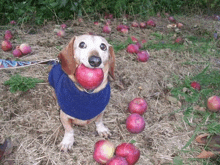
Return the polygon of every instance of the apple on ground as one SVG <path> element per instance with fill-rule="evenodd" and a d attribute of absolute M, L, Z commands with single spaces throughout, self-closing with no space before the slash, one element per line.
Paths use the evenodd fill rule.
<path fill-rule="evenodd" d="M 142 98 L 136 98 L 131 101 L 130 102 L 128 107 L 128 111 L 131 113 L 138 113 L 139 115 L 143 115 L 147 110 L 148 106 L 146 101 Z"/>
<path fill-rule="evenodd" d="M 13 20 L 11 21 L 10 22 L 11 25 L 15 25 L 17 23 Z"/>
<path fill-rule="evenodd" d="M 126 159 L 124 157 L 120 156 L 115 156 L 109 160 L 106 164 L 107 165 L 128 165 L 128 163 Z"/>
<path fill-rule="evenodd" d="M 183 26 L 183 24 L 179 22 L 178 24 L 177 22 L 177 27 L 180 28 L 184 27 Z"/>
<path fill-rule="evenodd" d="M 101 164 L 106 164 L 108 160 L 109 161 L 114 155 L 115 149 L 114 144 L 107 140 L 100 140 L 95 143 L 93 157 L 95 161 Z"/>
<path fill-rule="evenodd" d="M 27 55 L 28 54 L 32 52 L 30 51 L 32 51 L 30 46 L 28 45 L 30 44 L 24 43 L 20 45 L 19 48 L 23 55 Z"/>
<path fill-rule="evenodd" d="M 129 30 L 130 29 L 129 26 L 121 24 L 119 25 L 118 25 L 116 29 L 118 30 L 116 31 L 122 31 L 120 30 L 125 29 Z"/>
<path fill-rule="evenodd" d="M 169 16 L 168 19 L 170 22 L 176 23 L 176 21 L 173 16 Z"/>
<path fill-rule="evenodd" d="M 140 22 L 139 26 L 141 27 L 139 28 L 146 28 L 147 26 L 148 25 L 144 22 Z"/>
<path fill-rule="evenodd" d="M 194 81 L 192 82 L 191 83 L 191 87 L 197 90 L 201 90 L 201 86 L 200 83 L 199 83 L 195 81 Z"/>
<path fill-rule="evenodd" d="M 220 111 L 220 97 L 218 96 L 211 96 L 213 97 L 209 97 L 207 101 L 207 106 L 210 111 L 215 112 Z"/>
<path fill-rule="evenodd" d="M 13 38 L 13 36 L 10 30 L 6 30 L 5 33 L 4 38 L 5 40 L 9 40 Z"/>
<path fill-rule="evenodd" d="M 133 27 L 139 27 L 139 24 L 135 21 L 133 21 L 131 25 Z"/>
<path fill-rule="evenodd" d="M 127 47 L 127 52 L 130 53 L 138 53 L 139 51 L 139 47 L 135 44 L 129 44 Z"/>
<path fill-rule="evenodd" d="M 121 31 L 123 34 L 128 34 L 128 29 L 126 28 L 122 28 Z"/>
<path fill-rule="evenodd" d="M 65 35 L 65 30 L 61 29 L 57 32 L 57 36 L 62 37 L 66 36 Z"/>
<path fill-rule="evenodd" d="M 111 31 L 111 27 L 107 25 L 106 24 L 103 28 L 103 32 L 109 34 Z"/>
<path fill-rule="evenodd" d="M 1 47 L 3 51 L 8 51 L 12 50 L 12 45 L 10 41 L 6 40 L 5 40 L 3 41 L 2 42 Z"/>
<path fill-rule="evenodd" d="M 119 145 L 116 148 L 115 152 L 116 156 L 120 156 L 125 158 L 128 163 L 128 165 L 133 165 L 139 160 L 140 156 L 140 150 L 135 146 L 131 143 L 123 143 Z"/>
<path fill-rule="evenodd" d="M 13 49 L 12 55 L 13 53 L 14 57 L 21 57 L 23 55 L 20 49 L 19 50 L 19 46 L 18 45 L 14 51 Z"/>
<path fill-rule="evenodd" d="M 77 67 L 75 72 L 75 76 L 79 84 L 84 88 L 88 90 L 92 90 L 99 86 L 102 83 L 104 76 L 103 70 L 100 68 L 89 68 L 87 67 L 83 64 L 82 64 Z"/>
<path fill-rule="evenodd" d="M 141 51 L 137 53 L 137 60 L 141 62 L 147 62 L 150 56 L 148 51 Z"/>
<path fill-rule="evenodd" d="M 94 21 L 94 25 L 99 25 L 99 22 L 98 21 Z"/>
<path fill-rule="evenodd" d="M 61 24 L 61 28 L 64 29 L 66 29 L 67 25 L 66 27 L 66 24 Z"/>
<path fill-rule="evenodd" d="M 138 43 L 138 39 L 136 37 L 132 36 L 131 35 L 131 40 L 136 43 L 137 41 Z"/>
<path fill-rule="evenodd" d="M 151 19 L 147 21 L 147 25 L 149 26 L 156 27 L 156 23 Z"/>
<path fill-rule="evenodd" d="M 136 113 L 132 113 L 134 114 L 129 115 L 126 120 L 126 127 L 128 131 L 135 134 L 139 133 L 143 131 L 145 127 L 145 123 L 144 118 L 140 115 Z"/>
<path fill-rule="evenodd" d="M 184 42 L 182 37 L 178 37 L 177 39 L 176 37 L 175 43 L 182 44 Z"/>

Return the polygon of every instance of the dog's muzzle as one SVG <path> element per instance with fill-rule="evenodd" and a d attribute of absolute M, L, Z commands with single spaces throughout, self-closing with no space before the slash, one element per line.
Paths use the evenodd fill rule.
<path fill-rule="evenodd" d="M 89 64 L 93 67 L 97 67 L 100 66 L 100 65 L 102 61 L 100 57 L 96 56 L 92 55 L 94 56 L 89 57 L 88 62 L 89 60 Z"/>

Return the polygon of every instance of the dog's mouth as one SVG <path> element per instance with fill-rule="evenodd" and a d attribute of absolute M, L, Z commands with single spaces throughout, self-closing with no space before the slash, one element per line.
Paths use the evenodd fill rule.
<path fill-rule="evenodd" d="M 93 68 L 87 67 L 83 64 L 80 64 L 76 69 L 75 73 L 75 77 L 77 81 L 77 84 L 82 87 L 88 92 L 90 93 L 100 85 L 103 81 L 104 77 L 104 73 L 102 69 L 100 68 Z"/>

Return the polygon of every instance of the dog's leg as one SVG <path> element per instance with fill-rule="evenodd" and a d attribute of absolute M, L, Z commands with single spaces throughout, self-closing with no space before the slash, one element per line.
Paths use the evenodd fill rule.
<path fill-rule="evenodd" d="M 104 137 L 107 138 L 110 134 L 110 133 L 107 127 L 104 126 L 103 122 L 102 118 L 103 120 L 103 113 L 104 115 L 103 111 L 97 118 L 95 122 L 96 126 L 96 129 L 99 135 Z"/>
<path fill-rule="evenodd" d="M 68 150 L 70 150 L 74 142 L 74 131 L 72 127 L 72 123 L 70 118 L 61 110 L 60 113 L 60 118 L 65 130 L 65 132 L 64 137 L 61 143 L 60 144 L 61 150 L 65 152 Z"/>

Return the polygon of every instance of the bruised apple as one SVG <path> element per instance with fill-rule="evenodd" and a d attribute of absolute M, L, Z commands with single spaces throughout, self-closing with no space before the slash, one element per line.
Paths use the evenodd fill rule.
<path fill-rule="evenodd" d="M 109 142 L 111 141 L 105 140 L 100 140 L 95 143 L 93 157 L 95 161 L 101 164 L 106 164 L 108 160 L 109 161 L 113 156 L 115 151 L 115 147 L 114 147 L 113 143 Z"/>
<path fill-rule="evenodd" d="M 88 90 L 92 90 L 99 86 L 102 83 L 104 76 L 103 70 L 100 68 L 89 68 L 87 67 L 83 64 L 82 64 L 78 66 L 75 73 L 75 76 L 79 84 L 84 88 Z"/>
<path fill-rule="evenodd" d="M 147 62 L 150 56 L 148 51 L 141 51 L 137 53 L 137 60 L 141 62 Z"/>
<path fill-rule="evenodd" d="M 148 107 L 147 102 L 142 98 L 136 98 L 134 99 L 129 103 L 128 110 L 130 113 L 138 113 L 139 115 L 143 115 L 146 111 Z"/>
<path fill-rule="evenodd" d="M 116 148 L 115 152 L 116 156 L 120 156 L 125 158 L 128 163 L 128 165 L 133 165 L 139 160 L 140 156 L 140 150 L 131 143 L 123 143 L 119 145 Z"/>
<path fill-rule="evenodd" d="M 115 156 L 109 160 L 106 164 L 107 165 L 128 165 L 128 163 L 124 157 L 120 156 Z"/>
<path fill-rule="evenodd" d="M 215 112 L 220 111 L 220 97 L 218 96 L 213 96 L 209 98 L 208 97 L 207 106 L 210 111 L 211 111 Z"/>

